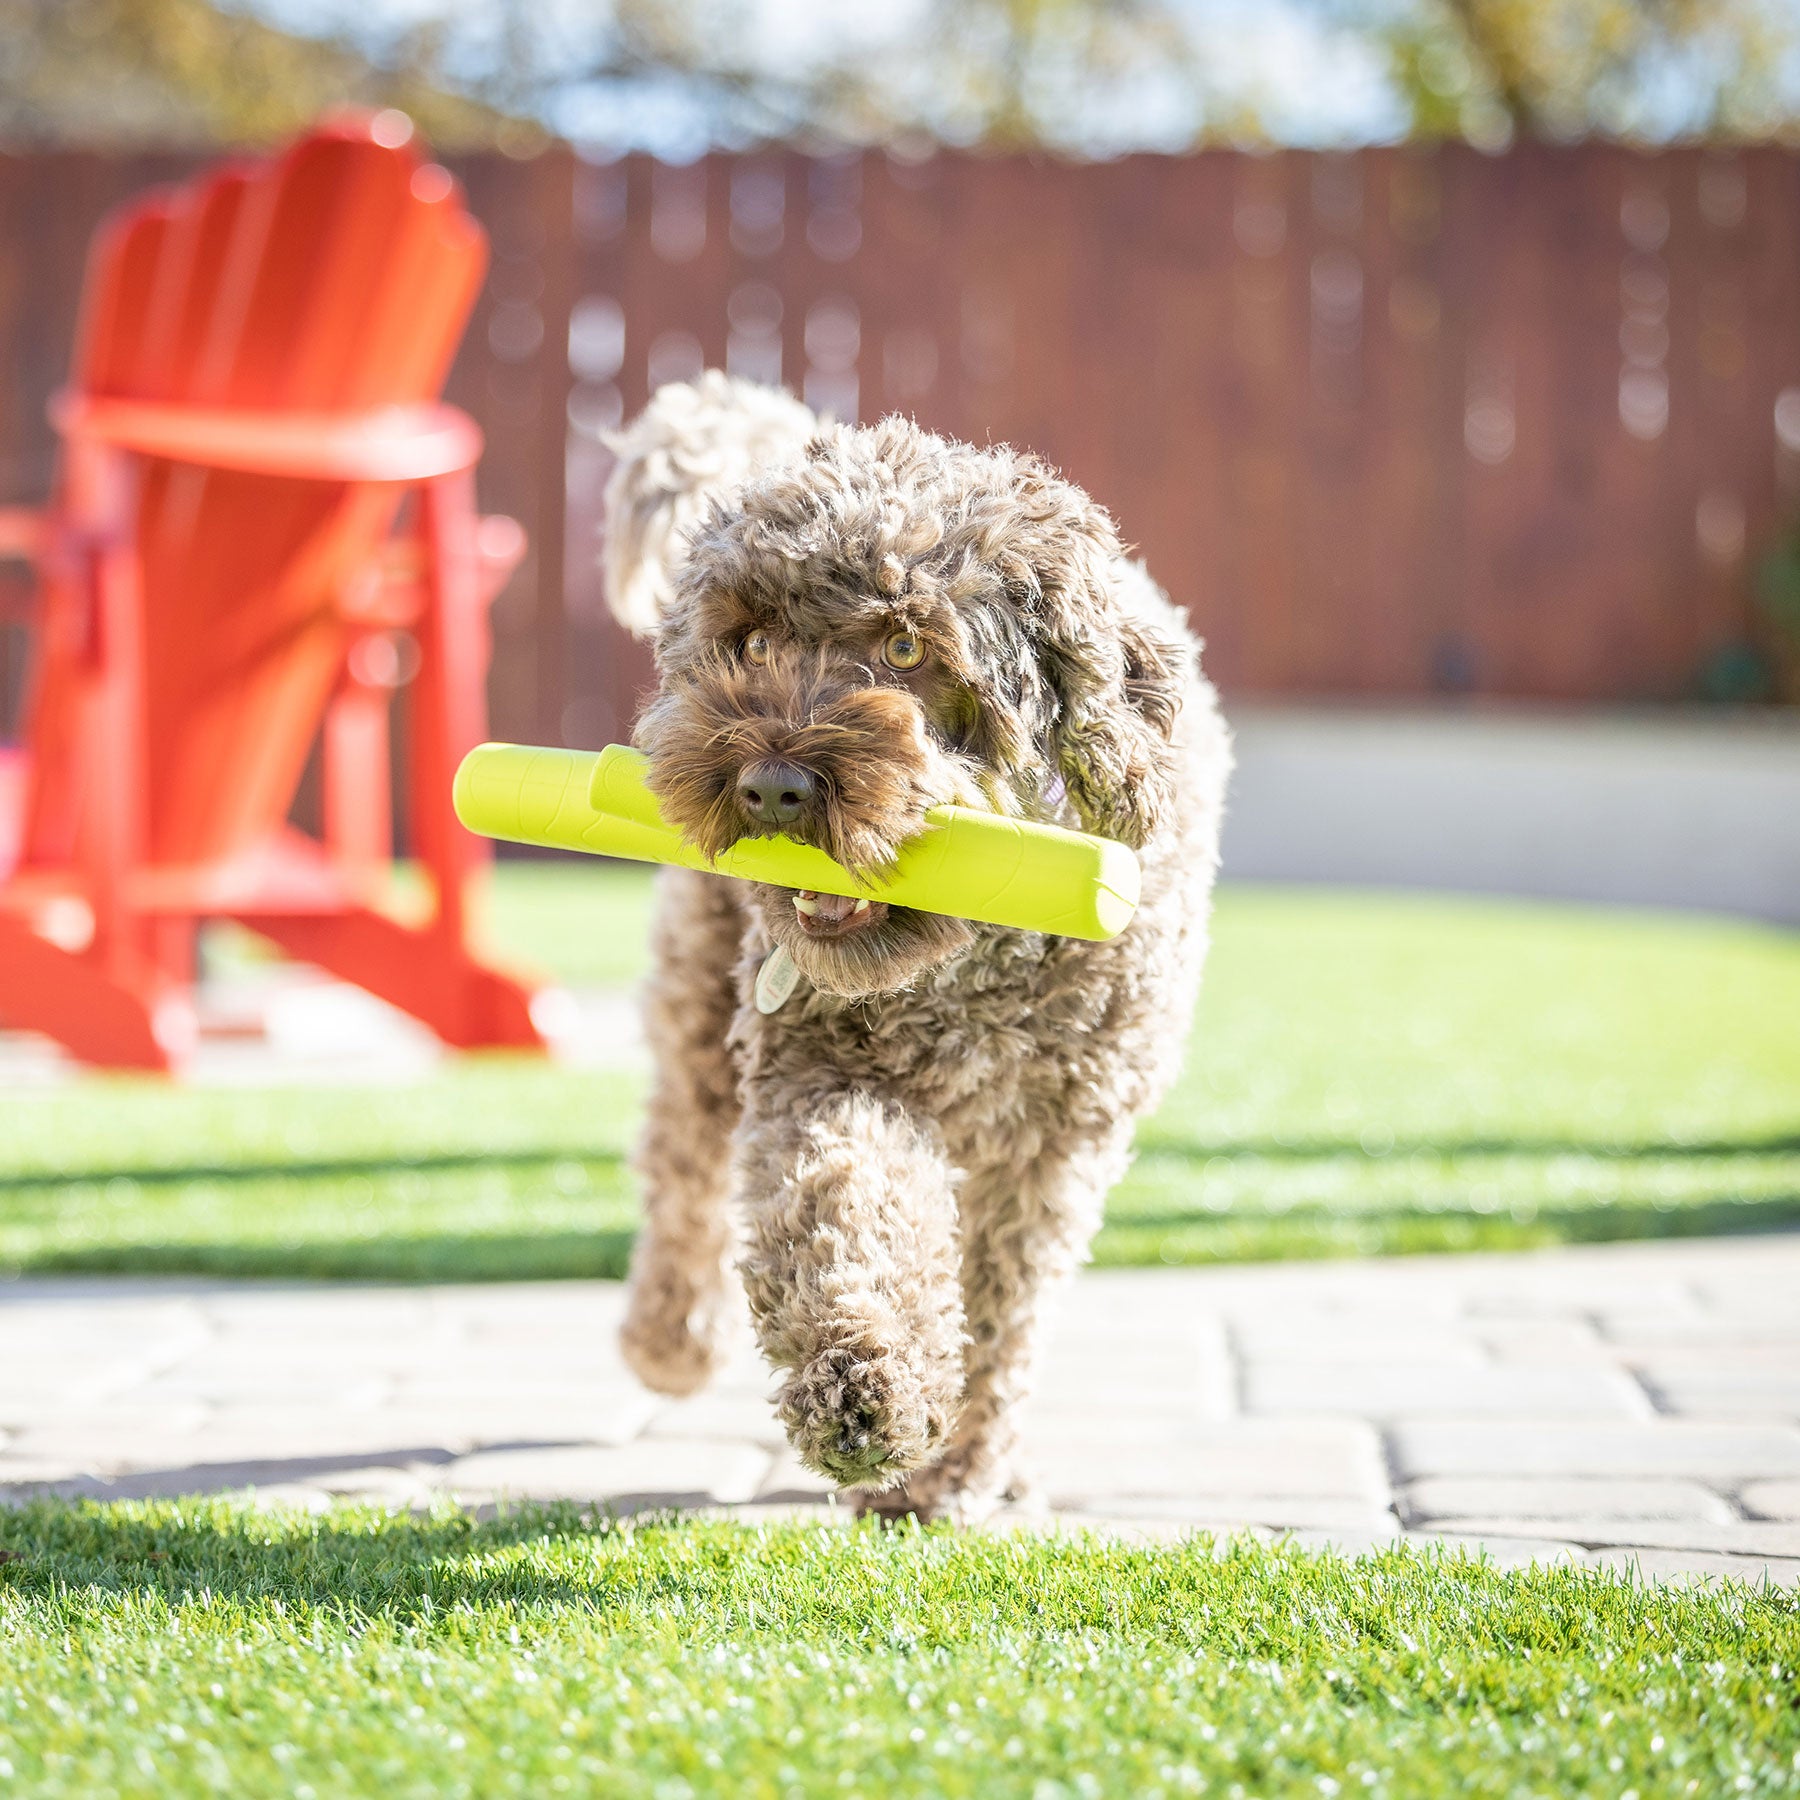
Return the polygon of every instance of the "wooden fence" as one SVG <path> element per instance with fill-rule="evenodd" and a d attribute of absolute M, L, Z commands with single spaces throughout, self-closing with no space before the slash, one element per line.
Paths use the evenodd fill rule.
<path fill-rule="evenodd" d="M 1208 636 L 1212 671 L 1230 694 L 1413 698 L 1449 693 L 1618 702 L 1694 694 L 1709 663 L 1750 637 L 1756 559 L 1800 505 L 1800 157 L 1778 150 L 1660 153 L 1526 147 L 1492 159 L 1462 148 L 1131 159 L 1095 166 L 966 157 L 714 157 L 689 166 L 587 162 L 560 148 L 528 162 L 479 157 L 455 165 L 495 241 L 494 269 L 451 387 L 489 432 L 482 498 L 528 524 L 535 553 L 497 609 L 493 706 L 497 732 L 588 745 L 624 734 L 648 664 L 605 618 L 596 569 L 602 431 L 641 404 L 652 385 L 714 363 L 795 387 L 820 406 L 865 419 L 896 408 L 973 441 L 1006 439 L 1038 450 L 1101 498 Z M 84 241 L 104 207 L 181 164 L 60 155 L 0 159 L 0 501 L 41 498 L 53 463 L 41 407 L 65 366 Z"/>

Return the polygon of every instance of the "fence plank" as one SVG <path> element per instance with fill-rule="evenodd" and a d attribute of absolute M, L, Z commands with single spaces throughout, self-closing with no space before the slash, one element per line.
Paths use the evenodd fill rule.
<path fill-rule="evenodd" d="M 1466 694 L 1618 701 L 1682 697 L 1712 681 L 1756 631 L 1751 595 L 1758 559 L 1800 508 L 1800 439 L 1783 445 L 1774 422 L 1785 391 L 1790 438 L 1800 431 L 1800 157 L 1787 150 L 1637 152 L 1524 146 L 1494 159 L 1460 148 L 1136 158 L 1091 167 L 1027 158 L 723 155 L 686 167 L 582 161 L 562 147 L 525 162 L 479 155 L 455 165 L 495 243 L 494 267 L 450 386 L 488 432 L 482 503 L 525 521 L 533 554 L 496 610 L 492 706 L 497 731 L 586 744 L 623 736 L 650 675 L 648 657 L 606 618 L 596 562 L 606 430 L 645 402 L 653 381 L 723 362 L 867 419 L 897 408 L 935 429 L 1032 448 L 1090 488 L 1209 637 L 1211 667 L 1229 692 L 1293 696 Z M 192 157 L 0 156 L 0 504 L 44 500 L 55 462 L 43 405 L 66 369 L 87 239 L 108 205 L 195 166 Z M 0 642 L 0 732 L 18 684 L 18 646 Z"/>

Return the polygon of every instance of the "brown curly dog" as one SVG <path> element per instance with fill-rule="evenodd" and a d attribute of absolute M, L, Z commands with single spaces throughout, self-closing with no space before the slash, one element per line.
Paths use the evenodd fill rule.
<path fill-rule="evenodd" d="M 1100 945 L 675 870 L 663 870 L 647 1017 L 657 1076 L 639 1159 L 647 1203 L 623 1341 L 633 1368 L 657 1391 L 685 1395 L 705 1383 L 724 1355 L 740 1274 L 762 1350 L 783 1375 L 778 1411 L 801 1458 L 875 1511 L 977 1519 L 1021 1492 L 1017 1430 L 1049 1294 L 1085 1255 L 1109 1189 L 1128 1163 L 1134 1121 L 1165 1089 L 1188 1034 L 1203 956 L 1230 744 L 1184 619 L 1122 548 L 1104 511 L 1032 457 L 948 442 L 895 417 L 867 429 L 825 425 L 787 396 L 714 375 L 662 391 L 617 442 L 606 557 L 610 597 L 628 625 L 653 632 L 660 681 L 636 731 L 667 815 L 705 849 L 780 830 L 859 868 L 880 869 L 935 802 L 954 801 L 1114 836 L 1140 852 L 1144 901 L 1122 937 Z"/>

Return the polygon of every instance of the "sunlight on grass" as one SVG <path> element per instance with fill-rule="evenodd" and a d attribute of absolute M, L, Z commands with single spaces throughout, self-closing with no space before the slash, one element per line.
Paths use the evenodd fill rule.
<path fill-rule="evenodd" d="M 1397 1550 L 1357 1560 L 1243 1542 L 1147 1548 L 1104 1541 L 701 1523 L 587 1524 L 571 1510 L 530 1510 L 484 1523 L 451 1511 L 423 1518 L 347 1508 L 307 1518 L 219 1501 L 33 1506 L 0 1515 L 1 1781 L 38 1796 L 288 1793 L 961 1796 L 1453 1794 L 1791 1794 L 1800 1750 L 1791 1682 L 1800 1651 L 1800 1599 L 1782 1590 L 1648 1588 L 1618 1574 L 1550 1566 L 1506 1574 L 1460 1554 Z"/>
<path fill-rule="evenodd" d="M 1800 1221 L 1800 936 L 1738 923 L 1579 908 L 1346 892 L 1227 888 L 1219 903 L 1215 950 L 1183 1075 L 1140 1137 L 1141 1159 L 1113 1197 L 1097 1260 L 1140 1263 L 1483 1247 L 1757 1228 Z M 99 1077 L 7 1102 L 0 1140 L 0 1268 L 480 1278 L 621 1273 L 628 1254 L 635 1202 L 625 1161 L 643 1097 L 642 1074 L 574 1072 L 516 1056 L 456 1058 L 430 1080 L 407 1086 L 244 1093 Z M 510 863 L 496 872 L 486 928 L 505 954 L 577 983 L 622 983 L 642 972 L 650 884 L 636 869 Z"/>

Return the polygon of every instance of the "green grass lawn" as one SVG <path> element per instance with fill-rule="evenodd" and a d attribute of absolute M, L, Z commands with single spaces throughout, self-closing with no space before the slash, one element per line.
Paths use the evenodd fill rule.
<path fill-rule="evenodd" d="M 1141 1157 L 1112 1201 L 1097 1260 L 1142 1263 L 1479 1247 L 1774 1227 L 1800 1221 L 1800 936 L 1730 922 L 1525 904 L 1303 890 L 1226 889 L 1185 1075 L 1140 1136 Z M 467 1057 L 420 1085 L 240 1093 L 103 1077 L 0 1100 L 0 1270 L 188 1270 L 214 1273 L 468 1278 L 619 1273 L 628 1252 L 635 1206 L 625 1159 L 642 1093 L 638 1077 L 575 1072 L 516 1057 Z M 578 984 L 626 984 L 642 969 L 648 885 L 635 870 L 512 864 L 499 870 L 488 927 L 497 945 Z"/>
<path fill-rule="evenodd" d="M 1556 1567 L 1509 1574 L 1459 1556 L 1396 1551 L 1355 1560 L 1247 1543 L 1137 1548 L 1099 1541 L 696 1523 L 586 1526 L 574 1513 L 530 1511 L 479 1524 L 465 1515 L 263 1514 L 230 1503 L 158 1502 L 0 1511 L 0 1792 L 48 1796 L 659 1796 L 1237 1796 L 1761 1796 L 1800 1793 L 1800 1601 L 1791 1591 L 1647 1588 L 1618 1575 Z"/>

